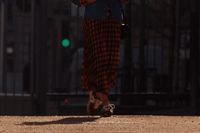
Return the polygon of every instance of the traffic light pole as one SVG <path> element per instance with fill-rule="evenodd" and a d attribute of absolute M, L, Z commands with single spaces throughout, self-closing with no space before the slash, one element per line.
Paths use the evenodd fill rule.
<path fill-rule="evenodd" d="M 0 1 L 1 7 L 1 15 L 0 22 L 1 20 L 0 25 L 0 90 L 2 89 L 3 91 L 4 87 L 4 81 L 3 83 L 4 79 L 4 31 L 5 23 L 4 25 L 5 11 L 5 1 L 3 0 Z"/>
<path fill-rule="evenodd" d="M 37 72 L 36 79 L 37 87 L 36 85 L 37 91 L 38 105 L 38 109 L 39 109 L 37 113 L 40 115 L 46 115 L 47 109 L 46 111 L 47 105 L 47 99 L 46 95 L 47 89 L 47 52 L 47 15 L 47 6 L 48 0 L 40 0 L 40 4 L 39 2 L 38 7 L 39 5 L 38 9 L 39 9 L 37 13 L 40 14 L 37 21 L 38 22 L 36 26 L 37 28 L 37 34 L 39 34 L 36 39 L 38 39 L 37 44 L 37 49 L 38 53 L 36 57 L 36 61 L 37 63 L 36 65 L 38 69 L 36 70 Z"/>
<path fill-rule="evenodd" d="M 31 67 L 31 73 L 30 77 L 31 79 L 30 83 L 31 89 L 32 98 L 34 111 L 36 111 L 32 113 L 39 115 L 46 115 L 46 92 L 47 88 L 46 69 L 47 62 L 46 64 L 47 59 L 46 56 L 47 51 L 46 46 L 46 42 L 47 20 L 47 0 L 32 0 L 32 36 L 31 41 L 32 39 L 31 48 L 31 57 L 30 61 Z"/>

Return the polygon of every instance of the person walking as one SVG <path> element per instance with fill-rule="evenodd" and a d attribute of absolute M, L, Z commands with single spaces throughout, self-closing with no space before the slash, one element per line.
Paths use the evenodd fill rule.
<path fill-rule="evenodd" d="M 80 0 L 80 5 L 85 7 L 85 11 L 83 27 L 84 47 L 83 56 L 83 60 L 81 78 L 81 87 L 83 91 L 87 91 L 89 96 L 89 100 L 87 106 L 87 111 L 89 115 L 99 115 L 103 117 L 109 117 L 112 115 L 116 105 L 110 103 L 109 98 L 109 93 L 111 89 L 115 86 L 117 78 L 117 74 L 119 65 L 119 57 L 121 34 L 122 13 L 121 11 L 122 5 L 128 3 L 128 0 Z"/>

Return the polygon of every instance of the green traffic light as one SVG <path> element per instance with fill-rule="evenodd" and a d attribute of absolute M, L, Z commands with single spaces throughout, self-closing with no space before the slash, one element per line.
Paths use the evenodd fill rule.
<path fill-rule="evenodd" d="M 70 40 L 66 38 L 62 40 L 61 45 L 66 48 L 70 46 Z"/>

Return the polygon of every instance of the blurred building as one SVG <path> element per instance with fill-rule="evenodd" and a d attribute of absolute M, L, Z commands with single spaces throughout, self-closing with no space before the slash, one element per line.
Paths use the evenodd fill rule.
<path fill-rule="evenodd" d="M 71 105 L 77 105 L 85 103 L 84 94 L 80 89 L 80 78 L 83 48 L 82 27 L 84 8 L 76 6 L 68 0 L 2 0 L 1 2 L 0 51 L 0 113 L 4 114 L 7 112 L 19 114 L 43 113 L 58 113 L 63 109 L 62 101 L 66 96 L 71 98 Z M 157 108 L 161 107 L 170 108 L 185 108 L 189 106 L 193 109 L 198 105 L 198 101 L 199 75 L 198 71 L 199 61 L 199 57 L 198 53 L 199 49 L 199 5 L 198 0 L 194 0 L 190 1 L 186 0 L 132 0 L 126 7 L 126 14 L 129 27 L 124 39 L 121 43 L 121 58 L 117 85 L 112 91 L 114 102 L 121 107 L 125 105 L 131 108 L 121 110 L 135 112 L 132 108 L 137 107 Z M 63 39 L 67 39 L 68 45 L 62 45 Z M 17 111 L 15 107 L 21 107 Z"/>
<path fill-rule="evenodd" d="M 30 92 L 30 65 L 32 45 L 33 25 L 33 14 L 32 10 L 33 6 L 30 0 L 6 0 L 4 6 L 4 25 L 4 38 L 5 51 L 6 57 L 4 61 L 6 62 L 4 69 L 6 71 L 5 76 L 8 79 L 5 85 L 7 89 L 5 91 L 10 92 L 22 93 L 23 91 Z M 48 26 L 47 45 L 47 51 L 49 55 L 48 62 L 50 66 L 50 77 L 55 76 L 55 79 L 49 79 L 49 82 L 53 82 L 51 81 L 54 80 L 56 88 L 61 88 L 66 85 L 62 81 L 65 77 L 61 67 L 63 67 L 63 53 L 62 55 L 63 50 L 61 44 L 62 36 L 63 32 L 68 32 L 70 41 L 72 41 L 71 49 L 77 44 L 81 42 L 81 17 L 82 19 L 84 8 L 77 9 L 77 7 L 67 0 L 58 0 L 56 1 L 52 0 L 48 0 L 46 4 L 48 6 L 47 10 L 48 20 L 46 24 Z M 1 87 L 0 92 L 4 92 Z M 67 28 L 64 31 L 63 28 Z M 52 83 L 49 83 L 50 86 Z"/>

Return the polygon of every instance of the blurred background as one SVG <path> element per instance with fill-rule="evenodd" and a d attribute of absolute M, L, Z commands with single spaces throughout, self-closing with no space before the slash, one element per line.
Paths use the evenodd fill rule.
<path fill-rule="evenodd" d="M 80 79 L 83 50 L 82 24 L 84 12 L 84 7 L 79 7 L 71 3 L 71 0 L 0 0 L 0 115 L 75 115 L 86 114 L 85 106 L 88 99 L 87 94 L 81 91 L 80 86 Z M 129 27 L 121 42 L 120 65 L 117 86 L 113 88 L 110 96 L 111 100 L 117 107 L 116 114 L 143 114 L 198 115 L 200 111 L 200 89 L 199 83 L 200 57 L 199 53 L 200 47 L 199 36 L 200 38 L 200 19 L 199 8 L 200 4 L 199 0 L 131 0 L 125 9 L 127 20 Z"/>

